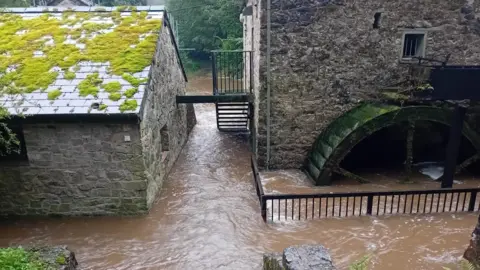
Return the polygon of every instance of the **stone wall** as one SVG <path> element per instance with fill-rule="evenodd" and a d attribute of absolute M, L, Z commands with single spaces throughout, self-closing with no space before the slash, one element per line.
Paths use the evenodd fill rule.
<path fill-rule="evenodd" d="M 5 215 L 114 215 L 118 214 L 129 215 L 147 212 L 146 193 L 146 184 L 142 159 L 142 151 L 138 124 L 134 123 L 117 124 L 97 123 L 52 123 L 50 124 L 24 124 L 23 127 L 28 157 L 28 161 L 20 162 L 1 162 L 0 171 L 0 214 Z M 124 137 L 129 136 L 129 140 Z"/>
<path fill-rule="evenodd" d="M 150 73 L 150 80 L 148 85 L 143 107 L 141 127 L 141 134 L 148 187 L 147 190 L 147 201 L 149 206 L 153 203 L 156 194 L 161 187 L 164 179 L 170 170 L 179 154 L 188 137 L 189 132 L 195 123 L 195 115 L 192 104 L 176 104 L 176 95 L 185 95 L 186 91 L 186 81 L 181 70 L 175 50 L 172 44 L 169 28 L 164 26 L 161 30 L 153 63 Z"/>
<path fill-rule="evenodd" d="M 168 27 L 164 26 L 161 31 L 150 73 L 150 77 L 139 116 L 141 121 L 124 119 L 95 121 L 91 123 L 88 117 L 81 123 L 54 122 L 42 124 L 24 124 L 23 127 L 28 157 L 28 161 L 18 162 L 0 162 L 0 215 L 134 215 L 146 213 L 151 206 L 166 176 L 174 164 L 196 121 L 193 105 L 176 105 L 176 95 L 185 95 L 186 83 L 173 45 Z"/>
<path fill-rule="evenodd" d="M 259 51 L 260 47 L 260 35 L 262 11 L 261 7 L 262 3 L 257 0 L 247 0 L 247 6 L 252 6 L 253 14 L 244 17 L 243 26 L 243 37 L 244 51 L 252 51 L 253 55 L 252 60 L 253 60 L 251 73 L 253 77 L 252 83 L 253 83 L 252 87 L 255 100 L 255 104 L 259 104 L 260 75 L 260 55 Z M 254 130 L 251 131 L 254 137 L 253 144 L 254 151 L 256 152 L 258 141 L 254 138 L 258 137 L 259 106 L 255 106 L 254 115 Z M 245 81 L 250 83 L 250 70 L 245 71 L 246 76 Z M 246 68 L 250 67 L 250 59 L 247 59 L 245 64 Z"/>
<path fill-rule="evenodd" d="M 405 80 L 407 73 L 407 65 L 400 60 L 404 30 L 420 29 L 426 31 L 426 57 L 443 59 L 451 52 L 450 64 L 478 64 L 480 60 L 480 25 L 476 19 L 476 11 L 478 3 L 471 0 L 412 0 L 398 1 L 376 0 L 357 1 L 349 0 L 318 0 L 314 1 L 292 0 L 271 0 L 271 157 L 269 162 L 270 168 L 297 168 L 301 166 L 314 140 L 328 125 L 331 121 L 356 105 L 359 101 L 371 99 L 379 88 Z M 267 113 L 266 102 L 266 69 L 267 39 L 266 1 L 262 0 L 260 47 L 260 101 L 256 104 L 259 108 L 258 146 L 259 164 L 264 167 L 267 161 L 266 128 Z M 381 12 L 381 22 L 379 28 L 374 29 L 373 25 L 375 12 Z"/>

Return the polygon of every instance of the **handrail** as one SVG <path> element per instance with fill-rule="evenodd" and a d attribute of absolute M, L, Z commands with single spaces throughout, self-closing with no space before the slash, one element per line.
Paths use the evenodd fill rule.
<path fill-rule="evenodd" d="M 257 191 L 258 194 L 257 195 L 261 196 L 265 196 L 259 173 L 257 162 L 255 157 L 252 153 L 251 158 L 251 162 L 252 170 Z"/>
<path fill-rule="evenodd" d="M 433 194 L 442 194 L 456 192 L 454 193 L 475 192 L 480 192 L 480 188 L 454 189 L 453 188 L 449 189 L 421 190 L 411 190 L 389 191 L 361 192 L 354 192 L 332 193 L 325 193 L 285 194 L 272 194 L 264 195 L 266 199 L 273 199 L 277 200 L 286 199 L 324 198 L 352 197 L 356 197 L 381 196 L 406 195 Z"/>
<path fill-rule="evenodd" d="M 303 194 L 280 194 L 264 195 L 260 197 L 262 209 L 261 214 L 263 218 L 266 222 L 269 216 L 273 221 L 275 216 L 280 220 L 283 214 L 283 218 L 299 219 L 306 219 L 334 217 L 341 217 L 369 215 L 418 214 L 450 212 L 480 211 L 479 201 L 477 199 L 480 188 L 466 188 L 462 189 L 409 190 L 395 191 L 355 192 L 331 193 Z"/>

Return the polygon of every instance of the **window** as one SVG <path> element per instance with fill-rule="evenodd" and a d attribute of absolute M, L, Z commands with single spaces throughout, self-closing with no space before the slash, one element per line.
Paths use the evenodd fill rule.
<path fill-rule="evenodd" d="M 19 125 L 8 125 L 8 127 L 14 135 L 19 142 L 19 144 L 18 145 L 14 144 L 11 149 L 7 154 L 6 149 L 1 149 L 0 160 L 0 161 L 4 162 L 13 161 L 27 161 L 28 159 L 26 147 L 22 127 Z M 1 130 L 1 134 L 2 136 L 6 136 L 6 131 L 2 126 Z"/>
<path fill-rule="evenodd" d="M 425 33 L 405 33 L 404 35 L 403 44 L 402 59 L 411 59 L 417 57 L 424 57 L 425 53 Z"/>

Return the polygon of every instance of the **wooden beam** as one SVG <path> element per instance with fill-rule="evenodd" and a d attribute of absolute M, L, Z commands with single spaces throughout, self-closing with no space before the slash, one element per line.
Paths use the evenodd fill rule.
<path fill-rule="evenodd" d="M 334 169 L 334 173 L 335 172 L 339 174 L 344 176 L 345 177 L 354 179 L 360 182 L 361 183 L 367 183 L 371 182 L 362 177 L 346 170 L 342 168 L 339 166 L 338 166 Z"/>
<path fill-rule="evenodd" d="M 180 96 L 176 96 L 176 103 L 208 103 L 229 102 L 252 102 L 252 98 L 251 95 L 241 94 L 237 94 L 235 95 L 192 95 Z"/>
<path fill-rule="evenodd" d="M 410 178 L 412 172 L 413 154 L 413 144 L 415 129 L 415 123 L 413 120 L 409 120 L 408 123 L 408 127 L 406 143 L 406 156 L 405 169 L 406 179 L 404 179 L 408 182 Z"/>
<path fill-rule="evenodd" d="M 466 108 L 458 105 L 457 104 L 452 114 L 450 134 L 446 152 L 446 156 L 444 173 L 442 177 L 442 188 L 452 188 L 453 184 L 453 179 L 455 172 L 459 151 L 462 135 L 463 124 L 465 117 L 466 112 Z"/>

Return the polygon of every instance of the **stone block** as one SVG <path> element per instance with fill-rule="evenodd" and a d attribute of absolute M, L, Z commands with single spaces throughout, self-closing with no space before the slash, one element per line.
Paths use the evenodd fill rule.
<path fill-rule="evenodd" d="M 266 270 L 334 270 L 336 269 L 334 265 L 327 249 L 321 245 L 301 245 L 297 246 L 292 246 L 285 249 L 282 254 L 278 253 L 268 253 L 263 255 L 263 269 Z"/>

